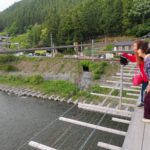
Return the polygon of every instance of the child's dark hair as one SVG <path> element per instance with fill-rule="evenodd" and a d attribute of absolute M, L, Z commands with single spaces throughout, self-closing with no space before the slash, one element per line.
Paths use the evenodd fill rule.
<path fill-rule="evenodd" d="M 150 48 L 148 48 L 146 53 L 149 54 L 150 54 Z"/>
<path fill-rule="evenodd" d="M 150 50 L 148 46 L 148 42 L 144 41 L 143 41 L 139 47 L 139 49 L 141 49 L 143 53 L 147 54 L 148 52 L 149 54 Z"/>
<path fill-rule="evenodd" d="M 133 42 L 137 44 L 137 49 L 140 49 L 141 45 L 144 45 L 142 44 L 146 41 L 140 40 L 136 40 L 138 41 Z"/>

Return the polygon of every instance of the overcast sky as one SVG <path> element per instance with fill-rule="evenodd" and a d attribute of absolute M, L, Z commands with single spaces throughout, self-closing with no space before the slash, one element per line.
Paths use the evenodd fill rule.
<path fill-rule="evenodd" d="M 10 6 L 16 2 L 21 1 L 19 0 L 0 0 L 0 11 L 2 11 Z"/>

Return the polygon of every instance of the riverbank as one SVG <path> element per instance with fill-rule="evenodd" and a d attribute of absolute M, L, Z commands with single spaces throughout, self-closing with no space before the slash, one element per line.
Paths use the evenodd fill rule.
<path fill-rule="evenodd" d="M 75 103 L 78 101 L 81 102 L 85 101 L 89 103 L 94 103 L 99 104 L 103 99 L 103 97 L 94 96 L 89 93 L 95 91 L 103 91 L 103 94 L 109 94 L 108 89 L 103 89 L 99 87 L 101 82 L 113 74 L 115 74 L 118 69 L 118 65 L 110 62 L 98 62 L 88 61 L 68 60 L 61 58 L 43 58 L 17 57 L 10 55 L 0 55 L 0 84 L 3 85 L 8 86 L 6 92 L 9 93 L 12 91 L 12 93 L 21 96 L 30 96 L 49 99 L 54 99 L 63 101 L 67 101 Z M 54 76 L 56 78 L 50 78 Z M 27 91 L 33 91 L 28 93 Z M 64 78 L 65 74 L 67 77 Z"/>
<path fill-rule="evenodd" d="M 20 76 L 0 76 L 0 90 L 9 94 L 14 94 L 18 96 L 25 96 L 34 97 L 42 99 L 46 99 L 60 101 L 62 102 L 65 101 L 69 103 L 73 103 L 77 104 L 78 100 L 80 102 L 82 102 L 86 100 L 88 102 L 97 102 L 97 103 L 101 101 L 101 98 L 94 96 L 91 95 L 90 92 L 93 89 L 95 89 L 95 86 L 93 86 L 86 90 L 82 90 L 78 88 L 78 85 L 76 85 L 68 81 L 46 81 L 40 76 L 33 76 L 25 78 L 26 77 Z"/>

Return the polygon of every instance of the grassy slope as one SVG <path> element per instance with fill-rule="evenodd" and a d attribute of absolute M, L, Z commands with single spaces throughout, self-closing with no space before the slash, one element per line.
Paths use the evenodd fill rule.
<path fill-rule="evenodd" d="M 46 94 L 51 95 L 53 94 L 68 98 L 73 96 L 73 99 L 76 99 L 92 101 L 99 101 L 103 100 L 103 98 L 90 95 L 90 92 L 96 89 L 97 89 L 101 91 L 102 90 L 94 87 L 90 87 L 87 91 L 82 91 L 77 87 L 77 83 L 72 83 L 69 81 L 47 81 L 41 80 L 41 75 L 40 78 L 36 77 L 38 76 L 25 77 L 21 76 L 9 75 L 5 72 L 3 73 L 5 74 L 0 76 L 0 83 L 7 84 L 11 86 L 24 87 L 33 88 L 31 89 L 36 89 Z M 30 58 L 24 57 L 20 59 L 15 59 L 12 61 L 5 63 L 5 65 L 1 62 L 0 65 L 4 65 L 4 66 L 9 65 L 15 66 L 18 70 L 20 72 L 25 72 L 33 74 L 38 74 L 42 75 L 43 73 L 48 72 L 53 72 L 54 74 L 63 73 L 69 73 L 74 74 L 76 81 L 82 72 L 82 69 L 81 64 L 78 60 L 74 60 L 59 58 L 52 58 L 54 59 L 46 58 Z M 113 68 L 117 71 L 116 69 L 116 65 L 112 64 L 109 64 L 104 70 L 102 73 L 111 75 L 112 71 L 109 69 Z M 90 66 L 92 71 L 97 73 L 97 69 L 99 69 L 95 67 L 99 67 L 98 63 L 94 63 L 92 61 Z M 107 95 L 109 91 L 104 89 L 103 92 Z M 95 82 L 99 82 L 97 79 Z"/>

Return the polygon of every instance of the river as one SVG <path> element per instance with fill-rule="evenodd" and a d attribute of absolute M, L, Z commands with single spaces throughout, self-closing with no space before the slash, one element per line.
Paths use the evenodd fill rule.
<path fill-rule="evenodd" d="M 97 147 L 98 140 L 119 146 L 122 146 L 124 140 L 124 136 L 116 135 L 100 131 L 95 131 L 92 129 L 59 121 L 58 119 L 63 113 L 65 117 L 78 120 L 83 121 L 94 124 L 98 124 L 98 121 L 102 127 L 103 126 L 124 131 L 127 131 L 128 125 L 117 123 L 111 121 L 112 116 L 98 113 L 90 112 L 78 109 L 77 107 L 70 104 L 63 103 L 47 100 L 43 100 L 39 99 L 31 98 L 18 97 L 13 95 L 9 95 L 0 92 L 0 150 L 36 150 L 28 146 L 28 142 L 32 140 L 33 141 L 61 150 L 105 150 Z"/>

